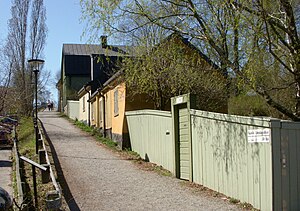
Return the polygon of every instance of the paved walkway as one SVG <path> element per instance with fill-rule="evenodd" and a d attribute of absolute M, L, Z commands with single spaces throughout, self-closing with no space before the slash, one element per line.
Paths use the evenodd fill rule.
<path fill-rule="evenodd" d="M 13 197 L 13 191 L 11 179 L 12 170 L 11 151 L 11 150 L 2 149 L 1 151 L 0 149 L 0 187 L 1 187 L 7 191 L 10 195 L 12 199 Z"/>
<path fill-rule="evenodd" d="M 149 172 L 138 169 L 131 161 L 124 160 L 95 142 L 94 139 L 79 130 L 65 119 L 59 117 L 59 113 L 46 111 L 38 114 L 43 123 L 51 140 L 57 156 L 59 163 L 58 171 L 62 171 L 59 176 L 65 196 L 71 210 L 130 210 L 240 210 L 236 206 L 218 198 L 206 196 L 201 196 L 201 194 L 195 194 L 189 189 L 183 186 L 180 180 L 170 177 L 161 176 L 154 172 Z"/>

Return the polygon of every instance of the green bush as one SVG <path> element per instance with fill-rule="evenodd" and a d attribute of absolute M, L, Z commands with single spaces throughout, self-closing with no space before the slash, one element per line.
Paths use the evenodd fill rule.
<path fill-rule="evenodd" d="M 269 116 L 278 117 L 278 113 L 274 109 L 267 105 L 265 101 L 260 96 L 256 95 L 249 95 L 245 94 L 247 95 L 242 95 L 231 97 L 228 102 L 228 113 L 231 114 L 246 116 Z"/>

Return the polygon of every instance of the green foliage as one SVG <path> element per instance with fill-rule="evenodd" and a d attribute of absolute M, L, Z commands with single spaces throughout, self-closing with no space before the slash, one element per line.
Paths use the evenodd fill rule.
<path fill-rule="evenodd" d="M 133 151 L 129 150 L 131 149 L 125 149 L 124 151 L 128 153 L 130 155 L 136 158 L 136 160 L 142 159 L 141 158 L 140 156 L 137 152 Z"/>
<path fill-rule="evenodd" d="M 20 155 L 24 156 L 38 163 L 38 155 L 35 154 L 35 134 L 33 122 L 33 118 L 23 117 L 20 120 L 19 125 L 17 129 L 18 135 L 18 148 Z M 32 169 L 31 165 L 25 162 L 21 161 L 20 163 L 21 177 L 24 189 L 24 204 L 27 204 L 28 207 L 24 206 L 29 210 L 35 210 L 33 206 L 33 186 Z M 53 190 L 53 184 L 51 183 L 46 184 L 42 184 L 41 177 L 41 171 L 36 170 L 37 178 L 36 178 L 38 194 L 38 201 L 40 210 L 46 210 L 45 200 L 45 196 L 48 191 Z M 14 170 L 14 183 L 16 183 L 16 174 Z M 50 155 L 51 152 L 48 152 L 48 155 Z M 15 187 L 16 184 L 14 184 L 14 189 Z M 51 155 L 50 158 L 51 160 Z"/>
<path fill-rule="evenodd" d="M 125 74 L 126 85 L 132 95 L 139 94 L 147 94 L 154 102 L 156 109 L 164 109 L 169 102 L 169 99 L 174 96 L 189 93 L 197 94 L 201 98 L 202 106 L 211 110 L 218 110 L 219 106 L 224 106 L 224 102 L 226 101 L 226 79 L 217 71 L 212 68 L 200 55 L 198 51 L 187 45 L 183 42 L 183 38 L 175 34 L 168 40 L 164 41 L 157 47 L 146 53 L 137 59 L 129 59 L 125 60 L 123 67 Z"/>
<path fill-rule="evenodd" d="M 260 211 L 258 209 L 252 208 L 254 207 L 250 204 L 245 202 L 241 203 L 240 202 L 240 206 L 244 209 L 254 211 Z"/>
<path fill-rule="evenodd" d="M 100 132 L 96 128 L 90 127 L 82 122 L 80 121 L 74 121 L 74 123 L 77 127 L 95 137 L 97 140 L 98 141 L 104 144 L 108 147 L 113 149 L 117 149 L 118 145 L 118 144 L 110 139 L 106 138 L 104 138 Z"/>
<path fill-rule="evenodd" d="M 230 97 L 228 103 L 228 113 L 231 114 L 245 116 L 262 116 L 278 118 L 284 119 L 287 117 L 285 117 L 273 108 L 267 104 L 263 98 L 255 93 L 254 91 L 249 91 L 249 92 L 235 96 Z"/>
<path fill-rule="evenodd" d="M 255 95 L 255 96 L 244 95 L 240 95 L 236 97 L 231 97 L 229 100 L 229 106 L 228 106 L 230 115 L 231 114 L 247 116 L 271 116 L 269 115 L 270 113 L 267 105 L 260 96 Z"/>
<path fill-rule="evenodd" d="M 163 168 L 162 166 L 154 165 L 153 170 L 159 174 L 163 176 L 165 176 L 169 177 L 173 176 L 171 172 Z"/>
<path fill-rule="evenodd" d="M 230 198 L 229 201 L 231 203 L 236 204 L 240 202 L 239 200 L 234 198 Z"/>
<path fill-rule="evenodd" d="M 75 121 L 74 124 L 81 129 L 86 132 L 91 133 L 93 132 L 93 128 L 88 126 L 89 125 L 87 125 L 80 121 Z"/>
<path fill-rule="evenodd" d="M 33 122 L 32 118 L 28 117 L 22 117 L 19 124 L 18 129 L 17 127 L 18 138 L 19 144 L 18 142 L 19 151 L 21 155 L 29 156 L 30 158 L 35 155 L 35 134 Z"/>
<path fill-rule="evenodd" d="M 155 31 L 149 30 L 148 26 L 154 25 L 168 32 L 176 32 L 192 39 L 206 56 L 212 61 L 219 65 L 222 71 L 232 73 L 236 77 L 240 77 L 241 86 L 247 86 L 256 91 L 270 105 L 293 120 L 300 120 L 300 81 L 299 14 L 299 0 L 283 1 L 260 0 L 226 1 L 213 0 L 205 1 L 183 1 L 175 0 L 165 1 L 155 0 L 151 1 L 141 0 L 97 0 L 93 1 L 81 0 L 83 15 L 88 21 L 88 30 L 90 37 L 99 37 L 98 31 L 103 30 L 110 35 L 118 36 L 123 40 L 135 40 L 153 32 L 155 38 Z M 160 92 L 165 86 L 171 95 L 184 92 L 194 86 L 193 80 L 187 80 L 183 77 L 176 77 L 176 88 L 169 86 L 168 81 L 162 79 L 169 78 L 170 68 L 174 72 L 179 69 L 186 70 L 178 65 L 162 64 L 157 58 L 153 58 L 134 69 L 147 69 L 148 74 L 139 74 L 143 80 L 139 82 L 139 77 L 136 83 L 143 87 L 156 98 L 162 96 L 155 104 L 164 104 L 163 99 L 170 96 L 165 96 Z M 174 61 L 179 58 L 171 52 L 168 58 Z M 163 69 L 162 75 L 156 73 L 159 68 Z M 156 82 L 149 85 L 148 79 Z M 169 54 L 166 48 L 164 53 Z"/>
<path fill-rule="evenodd" d="M 277 61 L 270 55 L 256 48 L 256 53 L 252 55 L 244 69 L 244 74 L 245 78 L 237 78 L 237 89 L 244 93 L 249 90 L 253 90 L 256 92 L 266 91 L 268 94 L 274 101 L 279 102 L 283 106 L 290 109 L 290 111 L 295 112 L 295 107 L 296 101 L 295 96 L 296 94 L 294 77 L 282 67 L 280 63 Z M 267 105 L 266 106 L 267 100 L 264 98 L 260 97 L 256 97 L 254 101 L 257 101 L 258 98 L 263 108 L 258 108 L 258 110 L 265 110 L 268 116 L 287 118 L 283 115 L 279 115 L 279 112 L 275 112 L 274 109 L 266 109 Z M 250 97 L 248 101 L 253 98 Z M 272 112 L 269 111 L 272 110 Z"/>
<path fill-rule="evenodd" d="M 114 148 L 116 148 L 118 144 L 110 139 L 106 138 L 100 137 L 100 139 L 98 139 L 100 142 L 104 144 L 110 148 L 116 149 Z"/>

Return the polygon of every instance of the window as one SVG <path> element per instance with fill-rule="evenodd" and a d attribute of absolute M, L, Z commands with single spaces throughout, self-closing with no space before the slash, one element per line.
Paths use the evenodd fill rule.
<path fill-rule="evenodd" d="M 118 89 L 116 89 L 114 93 L 114 116 L 117 116 L 119 114 L 118 99 Z"/>
<path fill-rule="evenodd" d="M 82 108 L 84 113 L 85 111 L 85 96 L 83 96 L 83 100 L 82 104 L 83 102 L 83 107 Z"/>

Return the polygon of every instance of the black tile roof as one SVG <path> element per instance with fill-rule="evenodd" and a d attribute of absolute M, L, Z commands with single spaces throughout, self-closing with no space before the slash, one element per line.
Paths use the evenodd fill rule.
<path fill-rule="evenodd" d="M 113 45 L 108 45 L 105 49 L 104 47 L 103 49 L 101 45 L 89 44 L 63 44 L 63 52 L 62 50 L 63 55 L 90 55 L 95 54 L 99 55 L 102 54 L 106 56 L 123 56 L 125 55 L 130 56 L 134 56 L 135 50 L 136 47 L 131 46 Z"/>

